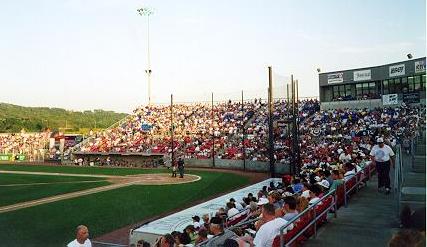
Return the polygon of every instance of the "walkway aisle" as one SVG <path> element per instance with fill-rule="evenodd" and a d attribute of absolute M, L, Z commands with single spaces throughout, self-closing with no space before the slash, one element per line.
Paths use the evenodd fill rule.
<path fill-rule="evenodd" d="M 316 239 L 312 238 L 305 243 L 304 247 L 320 246 L 329 247 L 340 247 L 344 246 L 349 247 L 382 246 L 388 246 L 388 242 L 393 234 L 398 230 L 399 225 L 396 212 L 396 204 L 392 194 L 386 195 L 377 192 L 377 180 L 376 175 L 368 182 L 368 186 L 363 188 L 350 198 L 348 208 L 342 207 L 338 210 L 338 217 L 330 219 L 327 224 L 320 228 Z"/>

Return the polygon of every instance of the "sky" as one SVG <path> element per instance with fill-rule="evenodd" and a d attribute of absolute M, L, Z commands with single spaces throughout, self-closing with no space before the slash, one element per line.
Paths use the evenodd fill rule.
<path fill-rule="evenodd" d="M 122 0 L 1 0 L 0 8 L 0 102 L 29 106 L 59 107 L 74 110 L 99 109 L 130 112 L 138 106 L 148 103 L 147 79 L 144 71 L 147 67 L 147 36 L 148 18 L 137 14 L 137 8 L 150 7 L 154 12 L 149 21 L 150 51 L 152 74 L 152 103 L 168 103 L 172 93 L 176 102 L 210 101 L 212 91 L 216 100 L 239 99 L 243 89 L 245 99 L 266 95 L 268 84 L 267 66 L 272 66 L 275 92 L 279 93 L 292 73 L 299 82 L 299 95 L 309 97 L 318 96 L 318 67 L 323 72 L 373 66 L 405 60 L 408 53 L 412 53 L 415 58 L 426 56 L 426 0 L 325 0 L 321 1 L 303 0 L 273 0 L 269 1 L 253 0 L 185 0 L 181 1 L 163 0 L 148 1 Z"/>

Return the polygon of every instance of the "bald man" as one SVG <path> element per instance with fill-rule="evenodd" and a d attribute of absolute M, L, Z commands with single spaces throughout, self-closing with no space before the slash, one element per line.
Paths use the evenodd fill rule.
<path fill-rule="evenodd" d="M 89 232 L 87 227 L 83 225 L 79 225 L 76 229 L 76 239 L 71 242 L 66 246 L 69 247 L 92 247 L 91 241 L 89 239 Z"/>

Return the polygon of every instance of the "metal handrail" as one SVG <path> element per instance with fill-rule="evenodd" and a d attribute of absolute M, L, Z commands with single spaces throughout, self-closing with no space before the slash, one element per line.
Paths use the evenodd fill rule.
<path fill-rule="evenodd" d="M 317 220 L 330 210 L 333 206 L 335 210 L 335 218 L 336 216 L 337 207 L 336 202 L 337 204 L 336 195 L 336 190 L 332 190 L 325 195 L 319 200 L 308 207 L 291 220 L 286 224 L 280 228 L 280 246 L 284 246 L 284 230 L 286 229 L 292 224 L 297 221 L 302 217 L 308 212 L 311 210 L 314 210 L 314 219 L 304 228 L 291 239 L 288 243 L 288 244 L 293 242 L 294 241 L 310 227 L 311 227 L 311 225 L 315 224 L 315 228 L 317 227 Z M 322 212 L 318 215 L 316 215 L 315 207 L 320 203 L 329 198 L 332 194 L 333 196 L 334 194 L 332 203 Z M 316 229 L 314 234 L 317 235 Z"/>
<path fill-rule="evenodd" d="M 394 188 L 395 192 L 395 198 L 397 198 L 396 202 L 397 206 L 397 214 L 399 217 L 400 213 L 401 192 L 401 191 L 403 183 L 403 173 L 402 175 L 403 165 L 401 151 L 401 146 L 397 144 L 396 149 L 395 168 Z"/>
<path fill-rule="evenodd" d="M 92 244 L 94 245 L 94 244 L 103 246 L 107 246 L 122 247 L 127 247 L 128 245 L 119 244 L 111 243 L 104 242 L 98 241 L 91 241 Z"/>
<path fill-rule="evenodd" d="M 348 203 L 347 197 L 349 193 L 353 191 L 356 188 L 358 190 L 360 184 L 363 180 L 361 176 L 359 180 L 358 174 L 359 175 L 364 173 L 364 169 L 362 169 L 358 172 L 356 172 L 354 176 L 356 180 L 356 182 L 351 188 L 347 190 L 346 183 L 348 181 L 344 181 L 343 185 L 344 187 L 344 192 L 345 190 L 344 197 L 345 207 L 347 207 Z M 370 166 L 373 165 L 372 162 L 368 165 L 369 177 L 370 179 Z M 353 177 L 348 180 L 349 181 L 354 178 Z"/>
<path fill-rule="evenodd" d="M 261 219 L 261 217 L 257 217 L 257 218 L 252 219 L 242 222 L 239 223 L 235 225 L 228 228 L 230 230 L 231 230 L 244 225 L 250 224 L 257 221 Z"/>

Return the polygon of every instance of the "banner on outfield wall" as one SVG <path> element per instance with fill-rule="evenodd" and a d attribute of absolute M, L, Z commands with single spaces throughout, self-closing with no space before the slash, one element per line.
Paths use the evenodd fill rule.
<path fill-rule="evenodd" d="M 426 61 L 424 60 L 420 60 L 422 61 L 416 61 L 415 64 L 415 73 L 422 73 L 426 71 L 426 63 L 425 65 Z"/>
<path fill-rule="evenodd" d="M 327 75 L 328 79 L 328 84 L 341 83 L 343 82 L 343 72 L 340 72 L 338 73 L 329 74 Z"/>
<path fill-rule="evenodd" d="M 369 69 L 365 70 L 363 70 L 355 71 L 353 73 L 353 80 L 356 81 L 360 81 L 371 80 L 371 70 Z"/>
<path fill-rule="evenodd" d="M 16 160 L 21 161 L 25 161 L 26 157 L 25 155 L 17 155 L 16 158 Z"/>
<path fill-rule="evenodd" d="M 397 65 L 389 66 L 389 76 L 392 77 L 401 76 L 405 75 L 405 64 L 399 64 Z"/>
<path fill-rule="evenodd" d="M 383 95 L 382 97 L 383 105 L 393 105 L 398 104 L 398 95 L 396 94 L 386 94 L 388 95 Z"/>

